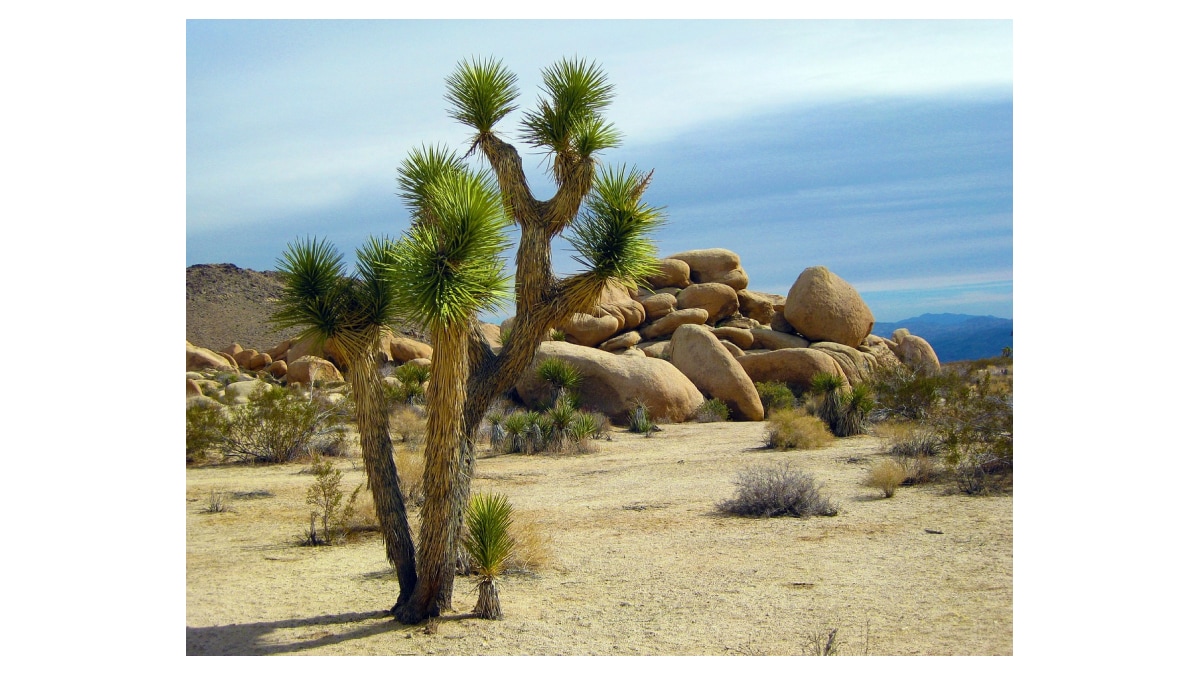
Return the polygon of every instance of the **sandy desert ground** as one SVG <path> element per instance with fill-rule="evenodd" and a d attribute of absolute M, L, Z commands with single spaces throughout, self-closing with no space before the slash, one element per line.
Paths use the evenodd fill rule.
<path fill-rule="evenodd" d="M 874 462 L 883 460 L 879 439 L 867 436 L 839 440 L 821 451 L 763 451 L 764 423 L 669 424 L 649 438 L 617 430 L 588 454 L 565 456 L 507 455 L 480 459 L 474 489 L 507 493 L 520 515 L 538 523 L 550 540 L 551 561 L 536 573 L 508 574 L 498 582 L 505 620 L 444 617 L 432 626 L 401 626 L 384 613 L 398 591 L 377 534 L 334 547 L 299 547 L 294 542 L 309 523 L 304 491 L 314 481 L 303 462 L 278 466 L 219 465 L 186 469 L 187 560 L 186 654 L 457 655 L 802 655 L 812 652 L 811 641 L 836 627 L 841 654 L 900 655 L 1007 655 L 1013 653 L 1013 506 L 1011 494 L 976 497 L 950 493 L 945 485 L 903 486 L 891 500 L 860 484 Z M 752 465 L 785 462 L 814 475 L 841 509 L 836 517 L 745 519 L 718 514 L 714 504 L 734 495 L 736 473 Z M 209 514 L 205 508 L 213 492 L 270 491 L 271 498 L 226 500 L 231 510 Z M 475 600 L 471 579 L 459 577 L 455 585 L 454 612 L 469 613 Z M 364 480 L 359 462 L 337 459 L 348 488 Z"/>

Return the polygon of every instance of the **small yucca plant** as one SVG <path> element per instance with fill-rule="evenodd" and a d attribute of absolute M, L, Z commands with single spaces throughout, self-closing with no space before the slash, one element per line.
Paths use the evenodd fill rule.
<path fill-rule="evenodd" d="M 574 367 L 561 359 L 552 357 L 539 362 L 537 369 L 538 376 L 553 386 L 554 391 L 550 404 L 553 405 L 564 399 L 573 408 L 578 408 L 578 390 L 582 381 L 582 377 Z"/>
<path fill-rule="evenodd" d="M 836 435 L 841 411 L 841 398 L 838 392 L 845 384 L 845 380 L 840 376 L 827 373 L 818 373 L 812 377 L 811 386 L 812 393 L 820 399 L 817 408 L 817 416 L 823 420 Z"/>
<path fill-rule="evenodd" d="M 870 387 L 863 382 L 852 387 L 850 391 L 842 394 L 839 398 L 839 409 L 836 428 L 832 430 L 838 437 L 845 437 L 863 434 L 865 430 L 867 417 L 875 405 Z"/>
<path fill-rule="evenodd" d="M 496 578 L 502 574 L 510 557 L 513 553 L 515 543 L 509 531 L 512 524 L 512 507 L 507 497 L 501 494 L 489 493 L 472 497 L 466 515 L 467 536 L 464 547 L 481 579 L 478 585 L 478 600 L 473 612 L 481 618 L 497 620 L 504 618 L 495 584 Z"/>

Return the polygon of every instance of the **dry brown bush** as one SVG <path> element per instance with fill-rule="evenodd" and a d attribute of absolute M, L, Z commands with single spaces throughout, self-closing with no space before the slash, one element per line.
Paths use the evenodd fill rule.
<path fill-rule="evenodd" d="M 863 483 L 864 486 L 881 490 L 885 499 L 893 497 L 896 489 L 901 485 L 907 476 L 906 468 L 893 459 L 887 459 L 875 465 Z"/>
<path fill-rule="evenodd" d="M 835 439 L 824 422 L 800 409 L 776 410 L 767 425 L 766 447 L 777 449 L 814 449 L 827 446 Z"/>

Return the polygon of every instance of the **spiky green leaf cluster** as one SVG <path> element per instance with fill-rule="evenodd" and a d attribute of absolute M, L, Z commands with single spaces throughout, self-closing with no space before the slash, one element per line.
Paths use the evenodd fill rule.
<path fill-rule="evenodd" d="M 509 532 L 512 522 L 512 507 L 506 495 L 492 493 L 472 496 L 465 517 L 467 533 L 465 549 L 481 575 L 487 580 L 491 580 L 503 573 L 505 565 L 515 548 L 515 542 Z"/>
<path fill-rule="evenodd" d="M 503 231 L 507 221 L 498 188 L 488 174 L 443 164 L 438 160 L 426 163 L 416 162 L 412 173 L 407 174 L 417 218 L 407 234 L 398 244 L 394 270 L 400 304 L 405 315 L 427 329 L 439 326 L 461 325 L 481 311 L 496 309 L 508 295 L 508 279 L 504 274 L 500 255 L 509 245 Z"/>
<path fill-rule="evenodd" d="M 479 134 L 490 133 L 497 122 L 516 108 L 515 101 L 519 95 L 516 76 L 497 59 L 490 57 L 484 61 L 473 57 L 470 61 L 464 60 L 458 63 L 455 71 L 446 79 L 447 91 L 445 97 L 451 106 L 448 112 L 454 119 L 477 130 Z"/>
<path fill-rule="evenodd" d="M 573 245 L 578 254 L 572 258 L 587 269 L 587 273 L 599 279 L 615 279 L 627 286 L 632 287 L 656 271 L 656 248 L 649 235 L 663 223 L 662 210 L 645 204 L 640 198 L 648 177 L 635 170 L 628 170 L 623 166 L 619 169 L 603 168 L 598 174 L 580 215 L 571 232 L 564 237 Z"/>
<path fill-rule="evenodd" d="M 620 141 L 620 134 L 613 125 L 604 120 L 602 113 L 612 103 L 614 88 L 601 68 L 594 62 L 565 58 L 543 70 L 543 92 L 532 111 L 526 113 L 521 124 L 522 140 L 555 154 L 574 153 L 582 157 L 589 157 L 596 152 L 617 146 Z"/>
<path fill-rule="evenodd" d="M 432 187 L 448 174 L 467 170 L 466 164 L 453 153 L 447 146 L 441 144 L 434 146 L 421 146 L 411 150 L 397 171 L 398 194 L 414 214 L 414 220 L 420 220 L 422 209 L 428 201 Z"/>
<path fill-rule="evenodd" d="M 276 264 L 284 283 L 278 309 L 271 317 L 272 323 L 280 329 L 302 328 L 301 338 L 314 336 L 324 340 L 333 338 L 370 339 L 369 330 L 387 325 L 397 317 L 398 308 L 396 290 L 391 269 L 395 243 L 386 237 L 370 237 L 358 251 L 354 275 L 347 275 L 342 256 L 329 241 L 308 238 L 290 243 Z"/>

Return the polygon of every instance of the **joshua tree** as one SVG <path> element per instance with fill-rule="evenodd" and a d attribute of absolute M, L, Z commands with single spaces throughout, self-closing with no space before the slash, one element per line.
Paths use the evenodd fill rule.
<path fill-rule="evenodd" d="M 450 605 L 459 534 L 475 464 L 474 433 L 492 401 L 513 385 L 530 363 L 548 331 L 574 313 L 589 311 L 611 279 L 631 287 L 654 270 L 655 250 L 647 235 L 661 222 L 661 211 L 641 202 L 651 176 L 633 170 L 599 168 L 595 153 L 617 146 L 620 135 L 603 117 L 614 91 L 597 64 L 566 58 L 543 71 L 542 96 L 520 122 L 520 139 L 543 151 L 558 191 L 547 201 L 537 200 L 529 189 L 517 149 L 499 137 L 495 125 L 514 110 L 518 94 L 515 75 L 495 59 L 462 61 L 447 81 L 451 116 L 473 130 L 466 156 L 480 152 L 495 179 L 468 170 L 464 160 L 439 147 L 414 150 L 399 170 L 400 193 L 413 211 L 413 225 L 399 247 L 396 268 L 406 313 L 428 328 L 434 343 L 433 369 L 427 397 L 430 411 L 418 583 L 410 598 L 403 592 L 392 613 L 405 624 L 422 621 Z M 516 255 L 515 316 L 501 353 L 493 354 L 475 318 L 477 311 L 496 302 L 500 289 L 499 226 L 514 221 L 521 230 Z M 562 279 L 555 275 L 551 262 L 551 241 L 562 234 L 575 248 L 582 271 Z"/>
<path fill-rule="evenodd" d="M 407 600 L 416 585 L 415 553 L 393 457 L 393 446 L 388 432 L 386 406 L 382 385 L 373 355 L 379 343 L 382 327 L 397 318 L 396 292 L 391 277 L 392 243 L 385 239 L 371 239 L 359 250 L 356 273 L 347 277 L 340 255 L 329 242 L 307 239 L 290 245 L 277 264 L 284 286 L 278 310 L 271 318 L 281 328 L 303 328 L 300 339 L 312 339 L 332 350 L 347 366 L 365 468 L 385 542 L 386 555 L 396 570 L 402 600 Z"/>

